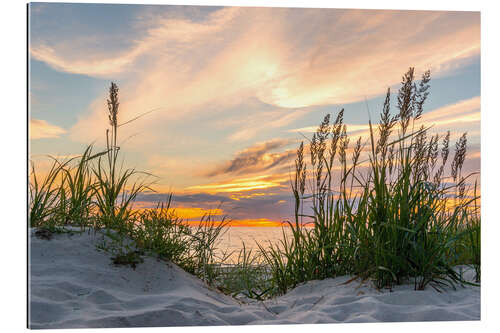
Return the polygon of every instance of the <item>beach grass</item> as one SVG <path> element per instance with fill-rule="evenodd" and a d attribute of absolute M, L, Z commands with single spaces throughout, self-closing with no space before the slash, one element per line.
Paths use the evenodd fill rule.
<path fill-rule="evenodd" d="M 228 225 L 226 217 L 217 222 L 212 214 L 205 215 L 197 226 L 188 225 L 172 208 L 172 195 L 154 208 L 142 210 L 133 209 L 134 203 L 140 193 L 153 190 L 152 174 L 123 167 L 120 157 L 121 147 L 117 146 L 119 112 L 118 87 L 112 82 L 109 92 L 108 105 L 109 128 L 106 133 L 106 149 L 97 153 L 89 145 L 81 156 L 65 160 L 53 159 L 52 167 L 43 179 L 38 178 L 33 164 L 29 192 L 29 223 L 31 227 L 57 232 L 69 225 L 77 225 L 83 230 L 103 230 L 107 237 L 96 246 L 111 253 L 114 261 L 125 264 L 140 265 L 142 255 L 155 256 L 159 259 L 171 261 L 226 293 L 260 300 L 285 293 L 303 282 L 349 275 L 372 281 L 377 288 L 391 288 L 398 284 L 413 283 L 416 291 L 430 286 L 438 290 L 445 285 L 453 287 L 466 283 L 454 267 L 465 264 L 472 266 L 476 274 L 476 282 L 480 283 L 480 208 L 477 184 L 470 186 L 474 175 L 462 175 L 462 167 L 466 159 L 467 137 L 465 133 L 457 140 L 454 149 L 450 145 L 450 133 L 430 135 L 431 126 L 421 123 L 423 108 L 429 92 L 430 73 L 426 72 L 419 81 L 414 78 L 414 71 L 412 67 L 404 75 L 397 96 L 396 114 L 391 111 L 391 93 L 388 89 L 378 125 L 369 124 L 368 139 L 364 141 L 361 137 L 351 143 L 341 110 L 334 120 L 327 114 L 311 139 L 301 143 L 298 149 L 291 189 L 295 204 L 292 221 L 286 223 L 293 236 L 287 237 L 284 229 L 282 238 L 278 243 L 258 244 L 258 251 L 251 251 L 243 244 L 236 263 L 228 265 L 229 252 L 220 255 L 218 244 Z"/>
<path fill-rule="evenodd" d="M 225 265 L 217 282 L 216 285 L 220 290 L 235 297 L 241 295 L 251 299 L 262 300 L 273 295 L 274 286 L 270 275 L 270 271 L 264 260 L 261 256 L 261 252 L 248 249 L 243 241 L 242 246 L 238 253 L 235 264 Z"/>
<path fill-rule="evenodd" d="M 453 287 L 465 283 L 453 266 L 468 263 L 476 270 L 476 281 L 480 281 L 480 218 L 477 192 L 470 193 L 470 185 L 466 182 L 474 175 L 462 175 L 462 168 L 466 155 L 467 138 L 465 132 L 458 140 L 450 163 L 450 133 L 430 135 L 430 127 L 419 123 L 429 91 L 430 72 L 425 72 L 417 84 L 413 67 L 404 75 L 397 96 L 397 114 L 391 114 L 389 88 L 376 129 L 369 120 L 369 142 L 362 142 L 361 136 L 351 148 L 342 109 L 331 124 L 330 115 L 326 116 L 307 144 L 311 163 L 306 162 L 305 144 L 301 143 L 297 153 L 292 190 L 295 200 L 295 221 L 288 223 L 294 237 L 285 239 L 267 249 L 260 247 L 264 257 L 272 270 L 272 278 L 278 291 L 283 293 L 305 281 L 334 277 L 349 274 L 373 280 L 377 288 L 390 288 L 398 284 L 413 282 L 416 290 L 422 290 L 429 285 L 437 289 L 445 285 Z M 307 200 L 311 214 L 302 214 Z M 445 177 L 444 172 L 451 168 L 451 176 Z M 312 228 L 303 227 L 308 223 Z"/>

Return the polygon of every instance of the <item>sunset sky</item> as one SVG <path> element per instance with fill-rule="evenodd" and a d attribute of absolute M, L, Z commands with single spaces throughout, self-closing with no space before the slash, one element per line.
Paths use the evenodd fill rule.
<path fill-rule="evenodd" d="M 393 11 L 180 6 L 167 6 L 33 3 L 29 9 L 30 33 L 30 157 L 43 169 L 49 154 L 55 156 L 73 156 L 94 142 L 97 150 L 104 147 L 107 118 L 106 94 L 112 80 L 120 87 L 120 124 L 151 110 L 153 111 L 120 129 L 119 140 L 126 165 L 157 175 L 156 192 L 142 195 L 139 207 L 153 206 L 172 190 L 179 214 L 196 221 L 208 209 L 216 209 L 215 214 L 226 215 L 240 225 L 259 226 L 275 225 L 293 214 L 289 181 L 296 149 L 304 135 L 310 136 L 327 112 L 335 116 L 341 108 L 345 109 L 344 119 L 352 135 L 366 138 L 368 117 L 377 120 L 388 86 L 396 93 L 402 75 L 410 66 L 415 67 L 418 76 L 429 68 L 432 74 L 431 93 L 426 104 L 423 118 L 438 134 L 451 130 L 453 143 L 463 132 L 468 131 L 469 152 L 464 172 L 480 171 L 480 16 L 478 12 Z"/>

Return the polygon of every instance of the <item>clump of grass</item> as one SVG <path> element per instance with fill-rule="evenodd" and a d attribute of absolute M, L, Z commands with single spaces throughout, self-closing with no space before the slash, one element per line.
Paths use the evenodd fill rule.
<path fill-rule="evenodd" d="M 60 196 L 62 189 L 59 182 L 63 167 L 70 162 L 61 163 L 57 160 L 54 160 L 50 169 L 44 179 L 40 180 L 39 179 L 36 173 L 34 163 L 31 164 L 32 169 L 31 176 L 32 181 L 29 184 L 29 207 L 28 214 L 29 222 L 31 227 L 39 227 L 48 224 L 57 206 L 60 202 Z"/>
<path fill-rule="evenodd" d="M 467 208 L 467 214 L 463 214 L 465 220 L 462 227 L 462 231 L 464 232 L 465 236 L 462 241 L 461 246 L 458 251 L 459 255 L 457 259 L 457 264 L 466 264 L 473 267 L 475 274 L 475 282 L 478 283 L 481 281 L 481 226 L 480 211 L 478 203 L 477 188 L 477 184 L 476 182 L 474 188 L 473 203 Z"/>
<path fill-rule="evenodd" d="M 135 241 L 138 247 L 165 260 L 171 260 L 178 263 L 185 262 L 187 259 L 190 243 L 187 237 L 190 233 L 190 229 L 180 218 L 176 216 L 174 211 L 170 208 L 172 196 L 171 194 L 165 203 L 159 203 L 155 209 L 147 209 L 139 213 L 132 233 L 132 237 Z"/>
<path fill-rule="evenodd" d="M 220 280 L 215 284 L 221 291 L 234 297 L 242 295 L 250 299 L 263 300 L 273 295 L 274 288 L 272 281 L 269 277 L 269 269 L 264 263 L 259 252 L 254 252 L 246 247 L 245 243 L 242 243 L 242 247 L 238 254 L 237 260 L 235 264 L 226 265 L 223 269 Z"/>
<path fill-rule="evenodd" d="M 456 143 L 455 154 L 451 164 L 451 178 L 443 177 L 448 164 L 450 132 L 443 137 L 429 134 L 429 128 L 418 124 L 429 92 L 430 72 L 425 72 L 418 84 L 414 77 L 414 68 L 404 74 L 397 96 L 397 114 L 391 115 L 390 93 L 388 89 L 377 129 L 378 135 L 369 121 L 369 141 L 364 143 L 359 137 L 351 148 L 342 109 L 332 124 L 327 114 L 309 142 L 310 164 L 306 163 L 304 143 L 300 143 L 295 164 L 295 177 L 291 184 L 295 202 L 295 221 L 289 223 L 293 236 L 261 251 L 272 271 L 272 278 L 281 294 L 304 281 L 350 274 L 373 279 L 379 289 L 414 280 L 415 289 L 422 290 L 429 284 L 436 288 L 465 283 L 454 268 L 458 258 L 467 252 L 475 267 L 479 267 L 479 231 L 480 218 L 470 219 L 470 206 L 478 197 L 467 198 L 466 180 L 472 175 L 462 176 L 462 167 L 465 161 L 467 141 L 465 133 Z M 303 213 L 306 200 L 310 202 L 309 215 Z M 304 227 L 304 218 L 311 227 Z M 438 143 L 442 138 L 441 151 Z"/>
<path fill-rule="evenodd" d="M 92 214 L 96 207 L 94 200 L 97 188 L 95 180 L 92 175 L 91 169 L 93 160 L 98 159 L 106 153 L 102 152 L 92 154 L 93 145 L 89 145 L 81 156 L 73 158 L 70 161 L 75 163 L 66 164 L 61 170 L 62 174 L 62 182 L 60 188 L 60 204 L 57 208 L 55 216 L 58 221 L 57 223 L 61 225 L 68 225 L 79 226 L 82 230 L 96 222 Z"/>
<path fill-rule="evenodd" d="M 467 226 L 468 230 L 467 231 L 468 237 L 465 246 L 471 251 L 465 251 L 470 253 L 470 258 L 469 263 L 473 268 L 475 272 L 475 282 L 478 283 L 481 281 L 481 227 L 479 218 L 472 218 Z"/>
<path fill-rule="evenodd" d="M 33 163 L 32 166 L 31 181 L 29 186 L 30 190 L 30 205 L 29 212 L 30 226 L 55 230 L 70 224 L 85 227 L 89 222 L 94 205 L 93 198 L 95 194 L 95 182 L 92 178 L 90 167 L 90 162 L 106 153 L 99 153 L 92 155 L 92 146 L 88 146 L 82 155 L 68 159 L 62 160 L 49 156 L 53 162 L 51 167 L 44 179 L 40 183 Z"/>
<path fill-rule="evenodd" d="M 209 284 L 214 284 L 221 273 L 221 263 L 227 259 L 227 255 L 218 255 L 218 243 L 221 237 L 226 231 L 227 222 L 223 216 L 221 221 L 216 221 L 213 215 L 209 213 L 203 216 L 196 225 L 190 225 L 179 217 L 171 207 L 172 194 L 165 203 L 159 203 L 155 209 L 147 209 L 135 215 L 133 223 L 129 224 L 128 235 L 133 240 L 136 247 L 160 259 L 172 261 L 188 272 L 197 276 Z"/>
<path fill-rule="evenodd" d="M 216 221 L 213 214 L 210 212 L 203 216 L 198 224 L 190 230 L 190 261 L 183 267 L 189 272 L 191 272 L 212 286 L 222 272 L 221 264 L 230 256 L 226 252 L 222 252 L 222 254 L 218 254 L 218 247 L 220 239 L 227 230 L 228 221 L 224 215 L 220 221 Z"/>

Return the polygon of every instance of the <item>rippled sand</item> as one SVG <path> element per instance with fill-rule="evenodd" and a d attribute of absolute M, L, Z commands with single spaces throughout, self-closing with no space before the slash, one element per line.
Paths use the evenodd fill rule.
<path fill-rule="evenodd" d="M 369 285 L 355 281 L 345 284 L 349 277 L 312 281 L 298 287 L 283 296 L 264 302 L 252 302 L 244 304 L 211 288 L 173 264 L 167 264 L 148 257 L 135 270 L 129 267 L 119 267 L 112 265 L 108 254 L 96 250 L 95 243 L 100 238 L 86 233 L 71 235 L 66 234 L 56 235 L 50 240 L 36 238 L 31 229 L 30 246 L 31 255 L 30 270 L 30 328 L 72 328 L 221 325 L 306 323 L 366 322 L 480 320 L 480 287 L 459 288 L 440 293 L 431 288 L 424 291 L 414 291 L 410 285 L 396 287 L 393 291 L 378 291 Z"/>

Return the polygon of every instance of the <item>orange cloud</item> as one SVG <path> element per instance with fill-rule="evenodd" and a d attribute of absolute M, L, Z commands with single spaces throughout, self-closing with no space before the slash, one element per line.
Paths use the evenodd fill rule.
<path fill-rule="evenodd" d="M 281 184 L 289 180 L 289 176 L 281 174 L 279 175 L 264 175 L 247 178 L 237 179 L 226 181 L 188 187 L 186 190 L 192 190 L 210 193 L 217 193 L 240 192 L 261 189 L 266 189 L 276 187 L 287 187 Z"/>
<path fill-rule="evenodd" d="M 273 153 L 272 151 L 289 145 L 290 141 L 281 139 L 274 139 L 264 142 L 258 143 L 235 154 L 235 157 L 230 161 L 218 166 L 212 171 L 207 174 L 210 177 L 226 174 L 235 174 L 263 172 L 286 163 L 290 161 L 295 154 L 295 150 L 287 150 L 283 152 Z"/>
<path fill-rule="evenodd" d="M 68 132 L 64 129 L 55 125 L 53 125 L 44 120 L 37 119 L 31 118 L 30 121 L 30 128 L 29 126 L 30 134 L 30 139 L 53 138 L 57 138 L 64 134 Z"/>

